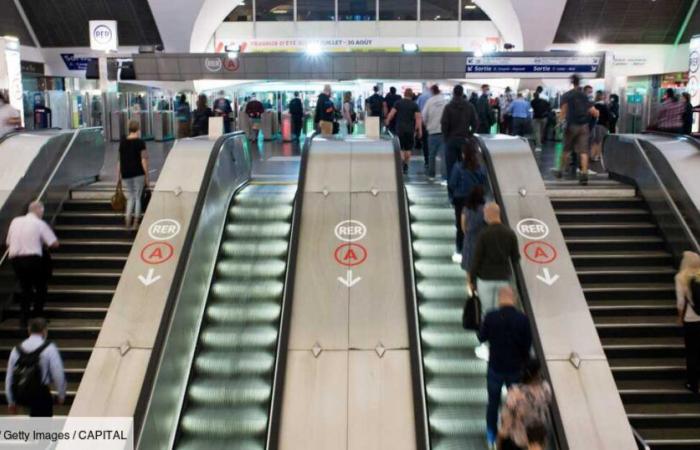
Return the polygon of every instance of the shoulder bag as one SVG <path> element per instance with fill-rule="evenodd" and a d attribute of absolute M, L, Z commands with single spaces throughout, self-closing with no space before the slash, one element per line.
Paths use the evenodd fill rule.
<path fill-rule="evenodd" d="M 124 212 L 126 205 L 126 198 L 123 192 L 122 187 L 122 183 L 121 178 L 117 184 L 115 193 L 111 198 L 111 203 L 112 209 L 116 212 Z"/>

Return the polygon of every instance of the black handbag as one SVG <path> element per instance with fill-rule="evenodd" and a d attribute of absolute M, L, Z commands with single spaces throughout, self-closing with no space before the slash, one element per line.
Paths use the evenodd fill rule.
<path fill-rule="evenodd" d="M 462 322 L 463 328 L 466 330 L 478 331 L 480 329 L 482 320 L 482 307 L 480 299 L 477 293 L 475 291 L 467 300 L 463 309 Z"/>
<path fill-rule="evenodd" d="M 141 201 L 142 211 L 145 212 L 148 205 L 151 199 L 152 193 L 151 188 L 147 186 L 142 190 Z"/>

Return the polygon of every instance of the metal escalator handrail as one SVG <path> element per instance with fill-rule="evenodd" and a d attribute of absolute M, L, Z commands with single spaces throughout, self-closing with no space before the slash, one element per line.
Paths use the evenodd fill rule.
<path fill-rule="evenodd" d="M 47 191 L 61 168 L 62 164 L 69 155 L 80 133 L 87 131 L 92 131 L 101 130 L 103 127 L 90 127 L 88 128 L 79 128 L 74 131 L 70 140 L 57 163 L 41 189 L 35 200 L 43 201 Z M 9 248 L 6 248 L 0 259 L 0 268 L 8 261 L 9 255 Z M 0 143 L 9 137 L 19 134 L 19 131 L 13 131 L 2 136 Z M 59 208 L 58 207 L 48 221 L 49 223 L 53 224 L 59 212 Z M 3 242 L 1 246 L 5 246 Z"/>
<path fill-rule="evenodd" d="M 488 151 L 488 147 L 482 137 L 475 135 L 479 143 L 480 151 L 486 164 L 485 165 L 488 172 L 488 180 L 490 188 L 496 202 L 503 207 L 501 209 L 505 225 L 509 223 L 504 200 L 502 197 L 492 158 Z M 553 396 L 550 408 L 550 416 L 553 425 L 552 434 L 554 441 L 555 448 L 559 450 L 565 450 L 569 449 L 555 396 Z M 516 284 L 516 288 L 524 310 L 529 318 L 533 318 L 533 311 L 530 302 L 526 285 L 524 281 L 524 273 L 519 265 L 513 265 L 511 260 L 510 265 Z M 543 346 L 539 338 L 539 334 L 535 320 L 530 319 L 529 321 L 532 332 L 533 347 L 537 356 L 540 361 L 545 361 Z M 545 374 L 547 379 L 551 379 L 546 364 L 542 364 L 542 369 Z"/>
<path fill-rule="evenodd" d="M 318 135 L 315 133 L 306 140 L 301 157 L 297 190 L 295 197 L 289 244 L 283 297 L 278 332 L 278 338 L 276 351 L 275 364 L 273 371 L 272 392 L 269 410 L 266 443 L 266 450 L 277 450 L 279 446 L 280 427 L 282 414 L 282 405 L 286 374 L 286 364 L 291 317 L 293 306 L 297 261 L 303 202 L 306 180 L 306 171 L 308 164 L 309 155 L 313 140 Z"/>
<path fill-rule="evenodd" d="M 413 375 L 414 416 L 415 420 L 417 446 L 418 450 L 427 450 L 431 448 L 430 436 L 428 420 L 428 414 L 422 349 L 420 337 L 420 328 L 417 304 L 417 296 L 415 280 L 415 267 L 413 257 L 408 201 L 404 183 L 400 147 L 397 137 L 388 132 L 394 146 L 395 165 L 397 185 L 397 200 L 398 200 L 404 280 L 404 284 L 408 322 L 409 346 L 411 350 L 411 364 Z"/>
<path fill-rule="evenodd" d="M 152 399 L 155 382 L 164 354 L 164 346 L 171 327 L 185 275 L 188 266 L 194 237 L 199 225 L 201 214 L 205 206 L 209 189 L 214 180 L 213 174 L 217 162 L 221 157 L 228 141 L 246 136 L 242 131 L 221 135 L 214 144 L 202 178 L 203 184 L 198 193 L 195 202 L 190 223 L 184 240 L 179 260 L 174 272 L 170 290 L 164 306 L 163 313 L 153 346 L 152 354 L 149 360 L 134 415 L 134 435 L 138 437 L 137 447 L 142 438 L 141 434 Z M 245 177 L 242 182 L 235 186 L 231 192 L 231 198 L 250 180 L 252 168 L 250 161 L 247 166 Z M 185 392 L 182 392 L 181 399 L 178 403 L 182 409 Z M 213 252 L 214 266 L 219 252 Z M 171 449 L 176 433 L 172 433 Z M 191 369 L 187 374 L 188 380 L 191 374 Z M 177 423 L 179 425 L 180 411 Z"/>
<path fill-rule="evenodd" d="M 678 134 L 660 131 L 654 130 L 645 130 L 640 134 L 647 135 L 657 135 L 666 137 L 679 139 L 683 139 L 687 141 L 700 150 L 700 140 L 694 136 L 685 134 Z"/>

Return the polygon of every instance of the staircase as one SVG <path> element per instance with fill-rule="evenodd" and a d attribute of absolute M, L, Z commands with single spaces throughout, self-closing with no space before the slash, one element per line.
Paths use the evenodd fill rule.
<path fill-rule="evenodd" d="M 204 320 L 199 335 L 198 349 L 191 372 L 179 425 L 176 449 L 265 450 L 279 323 L 284 289 L 293 205 L 296 189 L 296 185 L 250 184 L 234 197 L 223 237 L 206 307 Z"/>
<path fill-rule="evenodd" d="M 67 380 L 67 396 L 65 405 L 54 407 L 54 415 L 67 415 L 82 377 L 132 245 L 136 232 L 125 228 L 122 214 L 112 212 L 110 199 L 115 187 L 96 182 L 96 184 L 73 190 L 56 219 L 54 229 L 59 240 L 60 247 L 52 252 L 53 276 L 49 284 L 44 316 L 49 320 L 49 339 L 57 345 L 64 362 Z M 0 325 L 0 376 L 5 377 L 7 359 L 13 347 L 27 337 L 27 330 L 19 327 L 20 305 L 18 302 L 11 305 Z M 3 384 L 2 403 L 6 403 Z M 0 408 L 0 414 L 4 414 L 6 410 Z"/>
<path fill-rule="evenodd" d="M 548 185 L 548 191 L 586 298 L 631 424 L 653 450 L 700 450 L 700 398 L 685 390 L 685 365 L 682 329 L 676 322 L 674 276 L 676 272 L 673 259 L 645 201 L 630 187 L 608 181 L 605 186 L 582 190 L 562 189 L 560 185 Z"/>
<path fill-rule="evenodd" d="M 455 235 L 454 212 L 448 201 L 445 187 L 430 183 L 412 183 L 406 185 L 409 204 L 420 328 L 431 445 L 432 450 L 477 450 L 486 449 L 486 428 L 485 419 L 487 399 L 486 380 L 487 363 L 475 357 L 474 350 L 479 344 L 475 333 L 464 331 L 461 322 L 462 311 L 467 294 L 466 287 L 466 275 L 459 265 L 452 262 Z"/>

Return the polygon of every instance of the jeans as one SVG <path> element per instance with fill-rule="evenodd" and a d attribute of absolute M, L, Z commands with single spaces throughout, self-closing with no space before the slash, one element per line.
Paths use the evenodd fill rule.
<path fill-rule="evenodd" d="M 498 373 L 489 367 L 487 374 L 487 381 L 488 401 L 486 421 L 487 423 L 487 433 L 491 436 L 495 436 L 497 430 L 498 416 L 501 400 L 501 391 L 504 384 L 508 389 L 511 385 L 520 382 L 520 373 Z"/>
<path fill-rule="evenodd" d="M 137 222 L 141 215 L 141 197 L 144 189 L 145 179 L 144 175 L 134 177 L 123 179 L 124 190 L 125 196 L 127 200 L 125 214 L 125 219 L 128 225 L 130 224 L 132 215 Z"/>
<path fill-rule="evenodd" d="M 489 311 L 496 308 L 498 304 L 498 294 L 500 289 L 510 285 L 510 280 L 485 280 L 477 277 L 477 291 L 482 304 L 482 314 L 484 315 Z"/>
<path fill-rule="evenodd" d="M 512 134 L 522 137 L 526 136 L 528 133 L 528 127 L 531 121 L 527 118 L 514 117 L 512 120 Z"/>
<path fill-rule="evenodd" d="M 453 168 L 455 164 L 461 160 L 461 153 L 462 147 L 465 142 L 465 138 L 461 138 L 451 138 L 447 140 L 445 147 L 445 153 L 446 175 L 448 181 L 449 179 Z M 452 192 L 448 186 L 448 194 L 450 199 L 452 199 Z"/>
<path fill-rule="evenodd" d="M 546 118 L 534 118 L 533 121 L 533 126 L 535 139 L 535 143 L 536 147 L 541 148 L 545 137 L 545 131 L 548 119 Z"/>
<path fill-rule="evenodd" d="M 433 134 L 428 136 L 429 157 L 428 164 L 428 177 L 435 177 L 437 171 L 436 162 L 436 158 L 438 154 L 440 155 L 442 162 L 441 172 L 444 179 L 447 179 L 445 164 L 444 146 L 443 137 L 441 133 Z"/>

